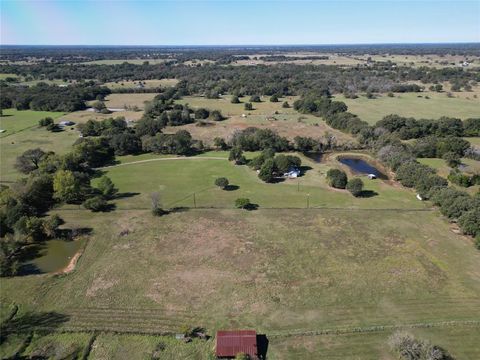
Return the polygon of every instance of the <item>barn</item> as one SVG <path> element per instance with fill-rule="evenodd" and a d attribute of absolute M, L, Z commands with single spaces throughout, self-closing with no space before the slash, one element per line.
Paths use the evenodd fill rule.
<path fill-rule="evenodd" d="M 237 354 L 242 353 L 248 355 L 250 359 L 254 360 L 258 359 L 257 335 L 255 330 L 231 330 L 227 331 L 223 330 L 224 331 L 217 331 L 216 338 L 216 355 L 217 359 L 233 359 Z"/>

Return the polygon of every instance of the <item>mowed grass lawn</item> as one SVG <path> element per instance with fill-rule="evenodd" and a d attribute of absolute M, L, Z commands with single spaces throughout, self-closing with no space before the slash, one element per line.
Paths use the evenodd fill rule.
<path fill-rule="evenodd" d="M 448 98 L 445 93 L 425 92 L 420 93 L 405 93 L 401 94 L 395 93 L 395 97 L 391 98 L 384 94 L 375 99 L 369 99 L 363 96 L 356 99 L 348 99 L 341 95 L 335 96 L 336 99 L 346 103 L 350 111 L 369 123 L 374 124 L 385 116 L 391 114 L 396 114 L 407 117 L 434 119 L 444 116 L 454 117 L 464 119 L 471 117 L 478 117 L 480 113 L 480 99 L 471 98 L 469 99 L 456 97 L 452 98 Z M 430 99 L 424 97 L 429 95 Z"/>
<path fill-rule="evenodd" d="M 2 279 L 2 304 L 18 303 L 21 310 L 54 311 L 67 317 L 58 329 L 152 332 L 177 331 L 182 325 L 205 326 L 210 334 L 221 328 L 252 328 L 271 337 L 269 352 L 273 359 L 298 358 L 297 354 L 305 354 L 312 358 L 325 354 L 334 359 L 335 347 L 347 358 L 374 359 L 388 353 L 384 342 L 389 332 L 371 333 L 303 337 L 304 347 L 288 334 L 327 329 L 349 329 L 383 325 L 436 324 L 453 320 L 458 323 L 446 328 L 423 329 L 421 333 L 461 358 L 474 359 L 479 350 L 472 334 L 478 333 L 478 326 L 462 324 L 467 321 L 480 321 L 480 253 L 473 250 L 471 240 L 451 232 L 448 223 L 433 212 L 296 209 L 244 211 L 240 210 L 191 210 L 154 218 L 147 209 L 95 214 L 87 211 L 59 209 L 54 211 L 64 218 L 68 227 L 93 227 L 93 234 L 74 272 L 64 276 L 36 275 Z M 92 353 L 93 358 L 114 358 L 122 352 L 120 344 L 134 341 L 101 334 Z M 131 354 L 132 359 L 144 358 L 145 352 L 155 343 L 147 337 L 136 341 L 146 345 L 139 354 Z M 274 338 L 285 334 L 287 338 Z"/>
<path fill-rule="evenodd" d="M 137 162 L 104 169 L 105 174 L 110 177 L 122 193 L 129 196 L 115 200 L 118 208 L 148 208 L 150 204 L 150 195 L 155 192 L 159 192 L 164 207 L 223 207 L 232 208 L 236 198 L 245 197 L 261 207 L 302 208 L 307 207 L 390 208 L 404 208 L 423 209 L 427 205 L 416 200 L 413 192 L 379 180 L 369 180 L 364 176 L 365 189 L 370 191 L 373 196 L 366 198 L 355 198 L 348 191 L 332 189 L 327 185 L 325 175 L 331 164 L 318 164 L 302 156 L 306 171 L 304 175 L 297 179 L 287 179 L 281 183 L 269 184 L 262 182 L 258 177 L 256 172 L 247 166 L 236 166 L 229 162 L 225 152 L 211 152 L 199 157 L 175 159 L 156 158 L 162 160 L 154 161 L 152 156 L 141 156 Z M 228 190 L 221 190 L 213 184 L 217 177 L 227 177 L 233 187 Z"/>
<path fill-rule="evenodd" d="M 25 110 L 21 111 L 14 109 L 3 109 L 3 116 L 0 117 L 0 129 L 7 130 L 0 134 L 0 138 L 6 137 L 10 135 L 23 130 L 30 127 L 38 125 L 38 121 L 43 118 L 50 117 L 54 119 L 54 120 L 65 114 L 61 112 L 51 112 L 39 111 Z"/>

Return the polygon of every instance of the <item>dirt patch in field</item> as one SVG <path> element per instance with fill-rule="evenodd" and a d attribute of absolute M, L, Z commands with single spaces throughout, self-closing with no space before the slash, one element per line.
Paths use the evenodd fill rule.
<path fill-rule="evenodd" d="M 99 291 L 105 290 L 110 288 L 114 286 L 118 283 L 118 280 L 116 279 L 100 276 L 100 277 L 95 278 L 89 288 L 87 289 L 86 294 L 87 297 L 92 297 L 96 296 Z"/>

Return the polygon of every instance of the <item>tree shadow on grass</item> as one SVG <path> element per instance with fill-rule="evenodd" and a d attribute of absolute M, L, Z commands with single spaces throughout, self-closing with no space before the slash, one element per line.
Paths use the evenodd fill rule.
<path fill-rule="evenodd" d="M 234 191 L 239 189 L 240 187 L 236 185 L 228 184 L 230 185 L 228 185 L 223 189 L 226 191 Z"/>
<path fill-rule="evenodd" d="M 371 190 L 363 190 L 359 196 L 357 197 L 362 198 L 369 198 L 374 197 L 380 195 L 376 192 Z"/>
<path fill-rule="evenodd" d="M 245 210 L 250 211 L 256 210 L 260 207 L 258 206 L 260 205 L 251 203 L 249 204 L 245 207 L 244 208 Z"/>
<path fill-rule="evenodd" d="M 297 177 L 303 177 L 306 173 L 308 171 L 312 170 L 313 168 L 309 166 L 300 166 L 299 171 L 300 169 L 300 175 Z"/>
<path fill-rule="evenodd" d="M 174 207 L 169 209 L 168 212 L 169 213 L 179 213 L 186 212 L 190 210 L 191 209 L 187 207 L 183 207 L 179 206 L 180 207 Z"/>
<path fill-rule="evenodd" d="M 0 344 L 3 343 L 10 334 L 21 333 L 26 333 L 34 331 L 40 331 L 43 333 L 47 333 L 51 332 L 69 320 L 69 316 L 55 312 L 27 312 L 8 321 L 6 321 L 0 325 Z"/>
<path fill-rule="evenodd" d="M 138 192 L 125 192 L 123 193 L 118 193 L 114 195 L 113 199 L 118 200 L 116 199 L 121 199 L 133 197 L 141 194 Z"/>

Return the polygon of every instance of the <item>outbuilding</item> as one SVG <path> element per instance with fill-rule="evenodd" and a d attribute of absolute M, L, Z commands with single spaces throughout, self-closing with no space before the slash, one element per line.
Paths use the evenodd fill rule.
<path fill-rule="evenodd" d="M 257 338 L 256 330 L 223 330 L 221 331 L 217 331 L 216 336 L 216 355 L 217 359 L 234 359 L 238 354 L 242 353 L 248 356 L 250 359 L 255 360 L 259 359 L 258 355 Z"/>

